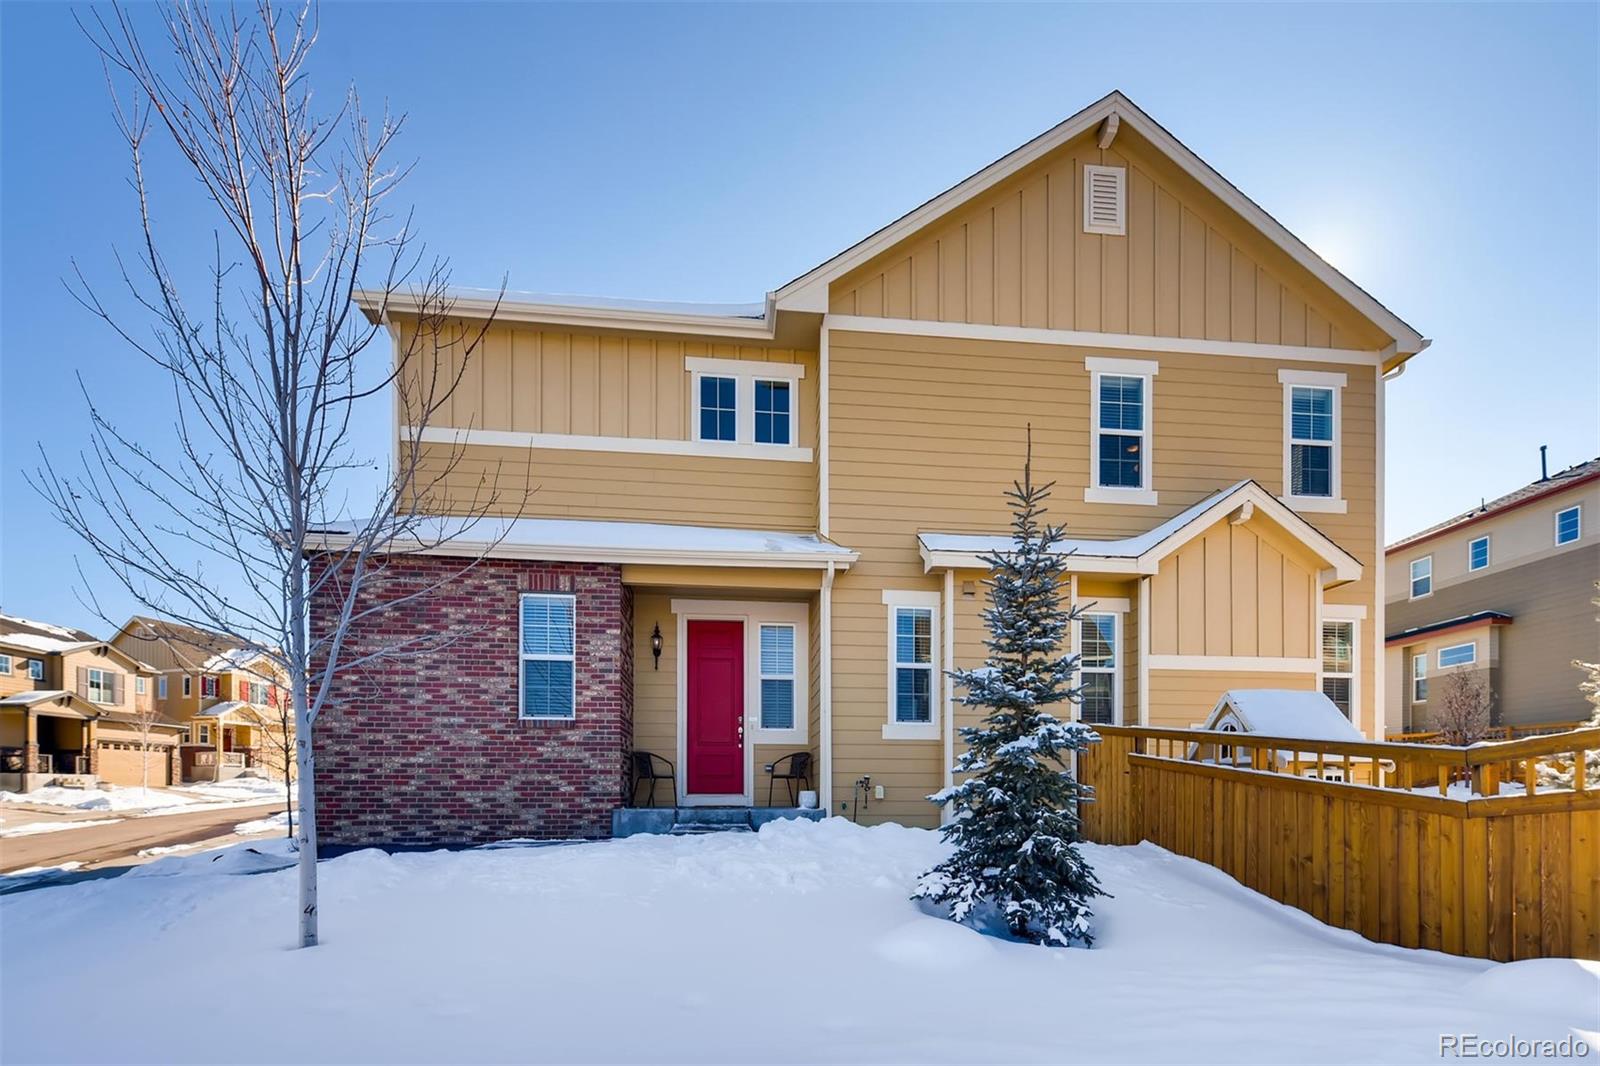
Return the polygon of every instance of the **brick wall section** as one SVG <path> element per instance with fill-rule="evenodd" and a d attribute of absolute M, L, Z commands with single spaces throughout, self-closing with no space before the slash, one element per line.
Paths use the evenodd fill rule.
<path fill-rule="evenodd" d="M 343 673 L 313 728 L 320 842 L 330 845 L 477 843 L 509 838 L 565 839 L 609 837 L 611 810 L 622 803 L 632 724 L 632 599 L 616 565 L 490 560 L 463 572 L 464 561 L 431 555 L 389 559 L 380 582 L 366 586 L 359 609 L 443 582 L 433 593 L 375 614 L 352 629 L 344 653 L 346 662 L 398 641 L 452 633 L 449 646 Z M 525 720 L 518 715 L 518 602 L 521 592 L 568 592 L 576 596 L 576 717 L 572 721 Z M 336 596 L 323 596 L 311 605 L 312 635 L 325 634 L 338 607 Z"/>

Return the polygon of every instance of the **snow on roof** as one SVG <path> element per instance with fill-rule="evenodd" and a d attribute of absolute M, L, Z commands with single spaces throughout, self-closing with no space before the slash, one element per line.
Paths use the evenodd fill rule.
<path fill-rule="evenodd" d="M 471 521 L 455 517 L 425 517 L 410 524 L 408 535 L 396 541 L 403 549 L 433 554 L 469 556 L 483 552 L 492 556 L 534 558 L 557 561 L 662 562 L 693 561 L 715 565 L 754 565 L 788 567 L 824 566 L 830 561 L 847 567 L 858 554 L 816 534 L 655 523 L 523 518 Z M 329 529 L 323 532 L 329 543 L 336 545 L 349 529 Z"/>
<path fill-rule="evenodd" d="M 1071 552 L 1098 558 L 1138 558 L 1190 523 L 1223 498 L 1243 489 L 1250 482 L 1247 478 L 1214 493 L 1157 526 L 1143 533 L 1121 539 L 1093 539 L 1065 538 L 1055 543 L 1057 553 Z M 930 551 L 990 554 L 1009 551 L 1014 543 L 1010 535 L 980 535 L 937 533 L 921 533 L 918 540 Z"/>
<path fill-rule="evenodd" d="M 18 627 L 37 630 L 43 635 L 53 636 L 63 640 L 76 641 L 93 641 L 93 636 L 87 632 L 7 614 L 0 614 L 0 625 L 8 629 Z"/>
<path fill-rule="evenodd" d="M 0 633 L 0 644 L 10 645 L 44 653 L 64 653 L 103 643 L 95 640 L 81 640 L 71 641 L 30 633 Z"/>
<path fill-rule="evenodd" d="M 1210 730 L 1227 707 L 1231 706 L 1247 731 L 1271 737 L 1348 742 L 1363 742 L 1367 739 L 1322 691 L 1266 689 L 1238 689 L 1225 691 L 1204 726 Z"/>
<path fill-rule="evenodd" d="M 233 670 L 242 670 L 261 657 L 263 653 L 244 648 L 234 648 L 208 658 L 201 667 L 202 672 L 215 673 Z"/>
<path fill-rule="evenodd" d="M 37 703 L 58 699 L 72 694 L 66 690 L 32 690 L 11 695 L 0 700 L 0 706 L 30 706 Z"/>
<path fill-rule="evenodd" d="M 235 711 L 249 709 L 253 706 L 245 701 L 232 700 L 215 704 L 195 712 L 194 717 L 222 718 Z"/>

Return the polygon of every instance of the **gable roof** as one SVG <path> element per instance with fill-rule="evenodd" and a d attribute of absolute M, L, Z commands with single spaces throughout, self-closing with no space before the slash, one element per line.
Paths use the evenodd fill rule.
<path fill-rule="evenodd" d="M 0 614 L 0 636 L 25 635 L 47 639 L 62 644 L 80 644 L 96 642 L 98 638 L 86 631 L 47 623 L 7 614 Z"/>
<path fill-rule="evenodd" d="M 1055 553 L 1073 555 L 1073 568 L 1112 573 L 1151 574 L 1158 572 L 1160 561 L 1233 512 L 1244 507 L 1258 508 L 1333 570 L 1335 584 L 1358 580 L 1363 570 L 1359 561 L 1253 480 L 1246 479 L 1220 490 L 1143 533 L 1121 539 L 1064 539 L 1054 544 Z M 928 532 L 917 535 L 925 570 L 945 568 L 988 569 L 982 557 L 1011 550 L 1011 535 L 971 534 Z"/>
<path fill-rule="evenodd" d="M 1291 258 L 1394 340 L 1394 353 L 1384 360 L 1386 370 L 1430 344 L 1421 334 L 1316 253 L 1291 232 L 1119 91 L 1113 92 L 787 284 L 772 294 L 775 308 L 822 313 L 828 310 L 828 284 L 994 187 L 1047 154 L 1109 120 L 1128 125 Z"/>
<path fill-rule="evenodd" d="M 191 669 L 198 669 L 209 657 L 234 650 L 237 643 L 226 635 L 168 620 L 134 615 L 113 636 L 113 641 L 126 635 L 133 639 L 158 642 L 167 648 L 182 665 Z"/>
<path fill-rule="evenodd" d="M 1388 554 L 1451 531 L 1484 520 L 1600 478 L 1600 456 L 1528 484 L 1475 508 L 1452 517 L 1389 545 L 1384 551 Z"/>
<path fill-rule="evenodd" d="M 1215 729 L 1218 721 L 1230 706 L 1246 731 L 1272 737 L 1307 740 L 1363 742 L 1367 739 L 1322 691 L 1270 689 L 1241 689 L 1225 691 L 1202 727 L 1208 730 Z"/>

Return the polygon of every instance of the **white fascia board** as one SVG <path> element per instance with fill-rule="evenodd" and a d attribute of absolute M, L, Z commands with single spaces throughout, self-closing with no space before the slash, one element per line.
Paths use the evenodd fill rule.
<path fill-rule="evenodd" d="M 776 331 L 772 298 L 769 294 L 763 316 L 759 318 L 615 308 L 584 307 L 573 305 L 451 296 L 446 297 L 452 316 L 473 319 L 492 317 L 495 321 L 520 322 L 590 328 L 607 328 L 706 336 L 720 336 L 770 341 Z M 412 294 L 404 292 L 385 293 L 380 290 L 357 290 L 353 295 L 354 302 L 370 316 L 415 313 L 421 309 L 421 302 Z"/>
<path fill-rule="evenodd" d="M 836 569 L 845 570 L 859 558 L 859 553 L 843 548 L 833 551 L 768 553 L 732 551 L 709 551 L 681 548 L 613 548 L 564 544 L 497 543 L 478 540 L 454 539 L 438 544 L 425 544 L 413 541 L 374 546 L 375 553 L 431 555 L 471 558 L 478 557 L 559 562 L 592 562 L 624 564 L 826 570 L 831 563 Z M 316 538 L 314 548 L 336 550 L 351 546 L 352 538 L 346 535 L 328 533 Z"/>

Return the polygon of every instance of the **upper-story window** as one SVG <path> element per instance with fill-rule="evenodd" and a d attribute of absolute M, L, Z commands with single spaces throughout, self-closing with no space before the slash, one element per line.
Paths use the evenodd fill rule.
<path fill-rule="evenodd" d="M 189 698 L 192 694 L 192 675 L 185 674 L 182 678 L 182 694 L 184 698 Z"/>
<path fill-rule="evenodd" d="M 1414 560 L 1410 564 L 1410 599 L 1419 599 L 1432 593 L 1432 560 L 1431 555 Z"/>
<path fill-rule="evenodd" d="M 1490 535 L 1474 538 L 1468 545 L 1468 571 L 1475 571 L 1486 568 L 1490 561 Z"/>
<path fill-rule="evenodd" d="M 168 678 L 164 675 L 157 678 L 157 695 L 159 699 L 164 700 L 168 699 Z"/>
<path fill-rule="evenodd" d="M 0 654 L 0 674 L 9 675 L 12 673 L 12 657 L 7 654 Z"/>
<path fill-rule="evenodd" d="M 1581 536 L 1581 504 L 1557 512 L 1555 519 L 1555 545 L 1563 545 L 1577 541 Z"/>
<path fill-rule="evenodd" d="M 755 420 L 754 439 L 757 444 L 787 445 L 792 443 L 791 426 L 791 386 L 788 381 L 759 380 L 755 380 Z"/>
<path fill-rule="evenodd" d="M 45 674 L 45 665 L 43 660 L 37 659 L 30 659 L 28 662 L 28 671 L 30 679 L 36 681 L 40 681 L 44 680 Z"/>
<path fill-rule="evenodd" d="M 1153 381 L 1159 369 L 1154 361 L 1088 357 L 1086 364 L 1090 377 L 1090 478 L 1084 494 L 1085 502 L 1155 504 L 1157 500 L 1152 474 Z"/>
<path fill-rule="evenodd" d="M 97 668 L 88 668 L 84 673 L 85 687 L 85 697 L 92 702 L 102 704 L 116 704 L 118 700 L 116 679 L 117 675 L 113 672 Z"/>
<path fill-rule="evenodd" d="M 136 676 L 135 681 L 135 691 L 137 695 L 145 695 L 147 692 L 147 679 L 143 676 Z"/>
<path fill-rule="evenodd" d="M 201 692 L 202 698 L 216 698 L 218 694 L 218 678 L 214 675 L 204 675 L 201 679 Z"/>
<path fill-rule="evenodd" d="M 1300 510 L 1342 512 L 1346 508 L 1341 496 L 1340 392 L 1347 380 L 1344 374 L 1281 369 L 1279 379 L 1284 388 L 1284 481 L 1286 502 Z"/>
<path fill-rule="evenodd" d="M 750 446 L 793 448 L 798 444 L 798 382 L 804 375 L 803 364 L 711 358 L 686 357 L 686 368 L 693 376 L 692 439 L 703 444 L 741 446 L 736 452 Z"/>

